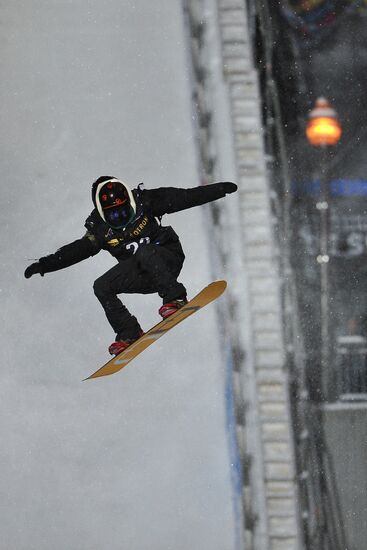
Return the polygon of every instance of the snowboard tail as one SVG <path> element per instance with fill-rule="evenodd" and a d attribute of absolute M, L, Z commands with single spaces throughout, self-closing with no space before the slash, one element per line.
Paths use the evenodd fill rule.
<path fill-rule="evenodd" d="M 108 362 L 102 367 L 84 380 L 86 380 L 110 375 L 116 373 L 167 332 L 188 317 L 219 297 L 224 291 L 227 285 L 226 281 L 217 281 L 210 284 L 206 287 L 184 306 L 175 313 L 157 324 L 122 352 Z"/>

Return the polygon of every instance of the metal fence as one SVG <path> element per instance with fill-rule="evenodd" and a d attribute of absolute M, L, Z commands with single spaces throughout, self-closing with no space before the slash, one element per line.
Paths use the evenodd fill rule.
<path fill-rule="evenodd" d="M 347 336 L 339 336 L 337 339 L 335 371 L 335 379 L 330 380 L 330 385 L 334 387 L 334 393 L 336 400 L 353 401 L 367 401 L 367 338 L 357 335 L 351 335 Z M 332 372 L 330 377 L 334 378 Z"/>

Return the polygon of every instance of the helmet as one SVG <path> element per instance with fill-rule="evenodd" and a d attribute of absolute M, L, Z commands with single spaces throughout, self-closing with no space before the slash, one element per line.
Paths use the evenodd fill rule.
<path fill-rule="evenodd" d="M 136 204 L 132 193 L 127 184 L 113 177 L 101 177 L 93 184 L 93 197 L 95 205 L 102 219 L 111 227 L 115 229 L 121 229 L 126 227 L 136 215 Z"/>

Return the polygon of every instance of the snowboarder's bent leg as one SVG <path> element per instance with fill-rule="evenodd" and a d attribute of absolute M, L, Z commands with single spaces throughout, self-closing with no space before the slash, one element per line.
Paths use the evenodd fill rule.
<path fill-rule="evenodd" d="M 125 276 L 124 264 L 120 263 L 108 271 L 94 282 L 94 292 L 104 309 L 107 318 L 114 331 L 116 332 L 116 340 L 131 339 L 136 339 L 142 330 L 137 320 L 122 303 L 117 296 L 118 293 L 124 292 L 125 288 L 131 288 L 131 281 L 128 275 Z"/>
<path fill-rule="evenodd" d="M 152 286 L 162 299 L 164 303 L 186 296 L 186 290 L 183 284 L 180 283 L 176 280 L 182 268 L 184 257 L 180 244 L 178 249 L 173 252 L 167 247 L 151 244 L 139 247 L 135 255 L 137 262 L 143 272 L 146 272 Z"/>
<path fill-rule="evenodd" d="M 122 303 L 117 295 L 123 293 L 135 293 L 142 294 L 158 292 L 164 303 L 168 303 L 179 298 L 186 296 L 186 289 L 182 284 L 177 282 L 177 276 L 181 270 L 184 259 L 184 255 L 179 243 L 175 243 L 171 246 L 146 245 L 140 247 L 134 255 L 128 259 L 120 262 L 94 282 L 94 291 L 104 310 L 109 322 L 116 333 L 116 341 L 127 341 L 137 339 L 141 334 L 142 330 L 137 320 Z"/>

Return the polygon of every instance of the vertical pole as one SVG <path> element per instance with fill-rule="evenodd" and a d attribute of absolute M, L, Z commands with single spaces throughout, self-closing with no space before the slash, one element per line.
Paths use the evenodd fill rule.
<path fill-rule="evenodd" d="M 330 305 L 329 261 L 329 244 L 330 222 L 330 202 L 329 183 L 327 175 L 327 148 L 322 148 L 320 178 L 320 191 L 319 200 L 316 205 L 320 215 L 320 230 L 319 253 L 317 260 L 320 266 L 320 313 L 321 347 L 321 397 L 323 402 L 327 396 L 328 386 L 327 382 L 328 378 L 330 364 L 330 313 L 329 309 Z"/>

